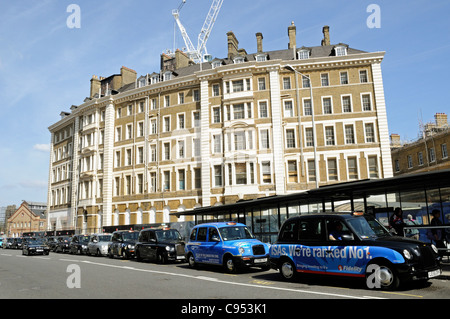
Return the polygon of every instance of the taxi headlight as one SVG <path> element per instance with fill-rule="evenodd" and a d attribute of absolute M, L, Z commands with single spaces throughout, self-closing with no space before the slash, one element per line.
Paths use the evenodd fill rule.
<path fill-rule="evenodd" d="M 245 249 L 243 247 L 239 247 L 239 252 L 241 255 L 245 253 Z"/>
<path fill-rule="evenodd" d="M 433 244 L 431 244 L 431 246 L 433 250 L 436 254 L 438 254 L 438 250 L 436 246 Z"/>
<path fill-rule="evenodd" d="M 404 249 L 403 252 L 404 257 L 409 260 L 413 259 L 412 258 L 412 255 L 410 253 L 407 249 Z"/>

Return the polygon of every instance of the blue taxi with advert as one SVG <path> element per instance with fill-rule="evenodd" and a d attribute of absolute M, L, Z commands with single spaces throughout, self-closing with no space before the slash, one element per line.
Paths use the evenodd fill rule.
<path fill-rule="evenodd" d="M 277 241 L 270 248 L 270 260 L 272 268 L 279 270 L 283 278 L 291 279 L 301 273 L 355 277 L 359 277 L 366 280 L 366 287 L 373 289 L 397 289 L 402 282 L 414 280 L 420 280 L 425 281 L 441 274 L 440 262 L 436 247 L 420 241 L 391 235 L 374 217 L 358 213 L 317 213 L 313 214 L 303 215 L 290 218 L 284 222 L 280 230 Z"/>
<path fill-rule="evenodd" d="M 270 269 L 269 258 L 269 245 L 262 242 L 255 238 L 248 227 L 244 224 L 233 222 L 220 222 L 216 223 L 208 223 L 195 226 L 192 230 L 189 241 L 185 247 L 186 257 L 190 266 L 195 267 L 198 263 L 207 264 L 222 265 L 226 271 L 231 273 L 235 272 L 242 267 L 258 267 L 264 269 Z"/>

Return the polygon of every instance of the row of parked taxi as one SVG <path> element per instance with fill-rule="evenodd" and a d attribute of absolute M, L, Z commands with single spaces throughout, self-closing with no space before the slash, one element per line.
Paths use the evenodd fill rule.
<path fill-rule="evenodd" d="M 297 216 L 287 219 L 282 225 L 276 242 L 271 245 L 258 241 L 246 225 L 234 222 L 207 223 L 194 226 L 186 243 L 177 230 L 166 227 L 144 229 L 140 231 L 126 230 L 116 231 L 110 234 L 77 235 L 70 237 L 48 237 L 45 243 L 38 239 L 23 239 L 22 250 L 24 254 L 47 253 L 51 251 L 62 253 L 83 254 L 125 258 L 135 258 L 139 261 L 151 260 L 163 263 L 171 261 L 187 261 L 190 267 L 195 267 L 199 264 L 213 264 L 223 266 L 226 271 L 233 272 L 240 268 L 247 267 L 272 268 L 278 270 L 283 278 L 289 280 L 303 274 L 330 275 L 365 279 L 368 288 L 396 289 L 401 282 L 413 280 L 425 281 L 441 275 L 440 258 L 435 246 L 417 240 L 394 236 L 374 218 L 360 213 L 324 213 Z"/>

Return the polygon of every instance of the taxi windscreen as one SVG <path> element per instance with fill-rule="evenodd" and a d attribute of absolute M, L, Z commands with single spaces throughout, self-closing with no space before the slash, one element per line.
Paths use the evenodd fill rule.
<path fill-rule="evenodd" d="M 223 240 L 226 241 L 234 240 L 247 239 L 253 239 L 254 237 L 250 231 L 246 226 L 237 226 L 233 227 L 225 227 L 219 228 L 219 231 Z"/>
<path fill-rule="evenodd" d="M 356 233 L 361 239 L 365 239 L 381 237 L 390 236 L 390 234 L 378 221 L 373 218 L 369 216 L 363 216 L 365 217 L 352 218 L 347 220 L 348 222 Z"/>

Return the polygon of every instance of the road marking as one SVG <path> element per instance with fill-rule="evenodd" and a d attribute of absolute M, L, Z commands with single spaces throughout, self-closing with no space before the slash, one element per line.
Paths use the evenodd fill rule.
<path fill-rule="evenodd" d="M 412 297 L 423 298 L 423 296 L 419 295 L 408 294 L 395 292 L 383 292 L 382 290 L 382 293 L 387 294 L 392 294 L 399 295 L 408 296 Z"/>
<path fill-rule="evenodd" d="M 291 292 L 308 294 L 328 296 L 344 298 L 357 299 L 364 299 L 373 298 L 375 297 L 361 296 L 356 296 L 340 294 L 305 290 L 298 289 L 269 286 L 247 283 L 232 282 L 210 277 L 200 276 L 193 276 L 185 274 L 173 273 L 165 271 L 161 271 L 145 269 L 136 268 L 125 266 L 120 266 L 82 260 L 77 262 L 79 262 L 106 267 L 125 269 L 156 274 L 173 276 L 176 277 L 182 277 L 196 280 L 211 281 L 218 283 L 230 285 L 240 286 L 254 288 L 275 290 Z"/>
<path fill-rule="evenodd" d="M 3 256 L 13 256 L 10 254 L 0 254 Z"/>
<path fill-rule="evenodd" d="M 62 259 L 62 258 L 58 260 L 62 261 L 75 262 L 80 262 L 80 260 L 66 259 Z"/>

